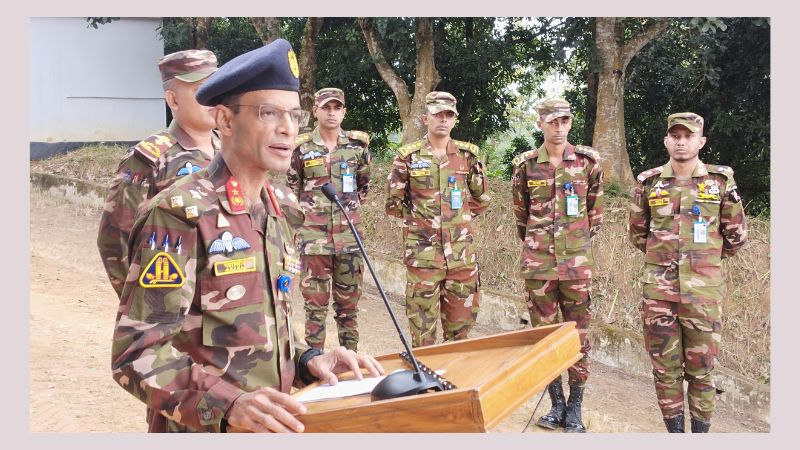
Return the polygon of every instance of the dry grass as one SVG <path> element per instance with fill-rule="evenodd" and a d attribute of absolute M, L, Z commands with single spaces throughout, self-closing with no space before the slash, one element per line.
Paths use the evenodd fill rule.
<path fill-rule="evenodd" d="M 718 360 L 724 366 L 766 383 L 770 377 L 770 223 L 758 218 L 748 218 L 749 240 L 737 256 L 723 261 L 727 291 L 723 306 L 723 344 Z M 594 315 L 615 327 L 641 333 L 641 278 L 644 256 L 630 244 L 627 237 L 628 199 L 608 196 L 605 201 L 603 228 L 593 241 L 596 269 L 592 290 Z M 519 277 L 519 263 L 521 244 L 516 234 L 512 206 L 510 181 L 488 179 L 488 186 L 492 200 L 486 212 L 475 220 L 474 224 L 483 286 L 518 295 L 523 293 L 523 282 Z M 375 164 L 368 202 L 362 208 L 362 220 L 366 235 L 365 244 L 370 251 L 396 258 L 402 258 L 400 221 L 384 213 L 385 192 L 388 166 Z M 101 182 L 110 180 L 125 149 L 111 146 L 90 147 L 42 161 L 32 161 L 30 169 Z M 284 174 L 270 174 L 270 183 L 285 184 Z"/>

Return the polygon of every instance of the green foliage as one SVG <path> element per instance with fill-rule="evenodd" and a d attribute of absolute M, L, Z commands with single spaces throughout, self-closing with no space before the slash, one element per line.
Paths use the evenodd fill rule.
<path fill-rule="evenodd" d="M 489 175 L 506 180 L 510 180 L 513 174 L 513 167 L 512 160 L 518 155 L 524 152 L 538 147 L 540 144 L 536 141 L 532 143 L 526 138 L 522 136 L 512 139 L 505 151 L 500 162 L 500 169 Z"/>
<path fill-rule="evenodd" d="M 86 17 L 85 19 L 88 24 L 87 28 L 91 27 L 98 30 L 98 25 L 103 25 L 115 21 L 120 20 L 120 17 Z"/>

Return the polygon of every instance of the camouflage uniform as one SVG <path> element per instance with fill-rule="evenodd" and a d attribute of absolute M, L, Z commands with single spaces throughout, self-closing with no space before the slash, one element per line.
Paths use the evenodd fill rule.
<path fill-rule="evenodd" d="M 132 231 L 132 264 L 122 295 L 122 311 L 116 323 L 112 351 L 112 376 L 122 387 L 147 404 L 149 431 L 219 431 L 224 414 L 239 395 L 268 386 L 288 394 L 293 384 L 300 387 L 295 368 L 304 347 L 294 344 L 291 321 L 291 289 L 297 280 L 292 280 L 298 262 L 291 257 L 296 244 L 295 235 L 304 218 L 293 193 L 284 187 L 270 188 L 276 200 L 272 204 L 267 187 L 260 192 L 268 213 L 266 227 L 262 230 L 251 217 L 247 207 L 235 212 L 235 204 L 244 202 L 222 157 L 219 153 L 205 169 L 191 174 L 159 194 L 141 212 Z"/>
<path fill-rule="evenodd" d="M 555 323 L 559 306 L 564 321 L 575 321 L 580 336 L 582 359 L 569 368 L 569 386 L 584 386 L 588 378 L 590 343 L 587 336 L 591 313 L 589 291 L 594 270 L 594 263 L 591 239 L 598 231 L 602 223 L 603 201 L 603 174 L 599 164 L 597 151 L 590 147 L 567 143 L 560 167 L 551 165 L 544 143 L 540 148 L 522 153 L 513 160 L 514 172 L 512 179 L 514 213 L 519 237 L 524 242 L 521 263 L 521 275 L 525 282 L 527 302 L 533 327 Z M 567 215 L 567 188 L 572 185 L 571 191 L 578 199 L 577 215 Z M 540 110 L 540 117 L 550 117 L 552 105 Z"/>
<path fill-rule="evenodd" d="M 114 179 L 111 185 L 100 224 L 97 243 L 101 258 L 116 294 L 121 296 L 129 266 L 128 256 L 129 236 L 138 207 L 183 176 L 206 167 L 211 160 L 174 119 L 169 127 L 154 134 L 129 149 L 120 162 Z M 164 56 L 159 61 L 163 82 L 175 78 L 190 82 L 202 80 L 216 70 L 216 58 L 211 51 L 188 50 Z M 215 133 L 212 137 L 212 144 L 216 152 L 219 147 L 219 141 Z"/>
<path fill-rule="evenodd" d="M 645 253 L 645 264 L 643 276 L 643 324 L 646 348 L 653 364 L 655 386 L 660 408 L 665 419 L 683 416 L 683 377 L 687 379 L 690 411 L 693 419 L 709 423 L 715 404 L 714 359 L 718 352 L 721 338 L 721 301 L 723 297 L 723 278 L 720 265 L 721 259 L 734 255 L 745 243 L 747 236 L 746 219 L 731 167 L 706 164 L 698 161 L 690 179 L 682 180 L 674 176 L 671 163 L 640 173 L 631 204 L 629 238 L 635 247 Z M 680 113 L 669 118 L 669 128 L 676 124 L 684 125 L 694 132 L 702 129 L 702 118 L 694 114 Z M 694 243 L 694 223 L 701 220 L 707 224 L 707 243 Z M 681 117 L 695 121 L 699 126 L 681 121 Z"/>
<path fill-rule="evenodd" d="M 314 348 L 323 349 L 326 336 L 325 323 L 330 297 L 330 280 L 332 276 L 333 302 L 340 344 L 356 352 L 359 335 L 357 328 L 357 304 L 361 294 L 364 265 L 356 240 L 344 216 L 334 202 L 327 199 L 320 189 L 323 184 L 331 182 L 337 189 L 340 200 L 363 240 L 363 234 L 359 207 L 366 201 L 369 190 L 371 157 L 368 150 L 369 136 L 365 132 L 340 130 L 336 149 L 328 150 L 325 146 L 318 127 L 311 133 L 298 136 L 290 168 L 287 173 L 287 185 L 297 196 L 306 216 L 306 220 L 299 232 L 300 247 L 304 262 L 301 286 L 301 292 L 305 300 L 306 321 L 305 330 L 305 341 Z M 320 101 L 329 98 L 343 102 L 344 98 L 326 96 L 331 91 L 342 92 L 337 89 L 324 89 L 317 93 L 317 107 L 321 106 Z M 353 192 L 344 192 L 343 179 L 352 174 Z"/>
<path fill-rule="evenodd" d="M 432 147 L 426 138 L 401 147 L 397 151 L 388 177 L 385 213 L 403 219 L 404 261 L 407 267 L 406 308 L 414 347 L 431 345 L 435 342 L 440 296 L 443 302 L 441 319 L 445 341 L 465 339 L 473 326 L 479 310 L 479 282 L 476 244 L 473 240 L 471 220 L 487 208 L 490 198 L 487 194 L 482 166 L 478 157 L 478 147 L 472 144 L 451 139 L 447 145 L 446 154 L 440 162 L 433 154 Z M 452 208 L 451 203 L 452 190 L 460 190 L 463 200 L 460 208 Z"/>

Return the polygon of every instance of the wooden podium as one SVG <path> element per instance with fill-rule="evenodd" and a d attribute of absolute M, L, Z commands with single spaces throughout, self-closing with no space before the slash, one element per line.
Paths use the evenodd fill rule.
<path fill-rule="evenodd" d="M 418 348 L 413 351 L 418 361 L 433 370 L 447 370 L 442 376 L 455 385 L 456 389 L 372 402 L 369 395 L 305 403 L 308 413 L 296 417 L 305 425 L 305 433 L 338 432 L 485 432 L 494 427 L 557 376 L 580 359 L 580 342 L 574 321 L 565 323 Z M 388 375 L 397 369 L 411 369 L 411 365 L 400 358 L 397 352 L 376 357 Z M 293 398 L 317 386 L 320 381 L 295 392 Z M 337 375 L 340 380 L 354 380 L 353 372 Z"/>

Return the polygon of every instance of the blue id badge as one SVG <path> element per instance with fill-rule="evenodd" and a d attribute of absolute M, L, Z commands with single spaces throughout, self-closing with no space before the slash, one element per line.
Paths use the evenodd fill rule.
<path fill-rule="evenodd" d="M 451 208 L 454 209 L 460 209 L 462 206 L 462 202 L 461 191 L 457 189 L 453 189 L 452 191 L 451 189 Z"/>
<path fill-rule="evenodd" d="M 343 177 L 343 192 L 346 193 L 350 193 L 354 192 L 354 188 L 355 184 L 354 179 L 354 174 L 344 174 Z"/>
<path fill-rule="evenodd" d="M 694 238 L 693 243 L 707 243 L 707 223 L 701 219 L 701 220 L 694 222 L 693 233 Z"/>
<path fill-rule="evenodd" d="M 567 203 L 567 209 L 566 207 L 567 212 L 566 212 L 568 216 L 577 216 L 579 212 L 579 203 L 578 196 L 571 195 L 566 197 Z"/>

